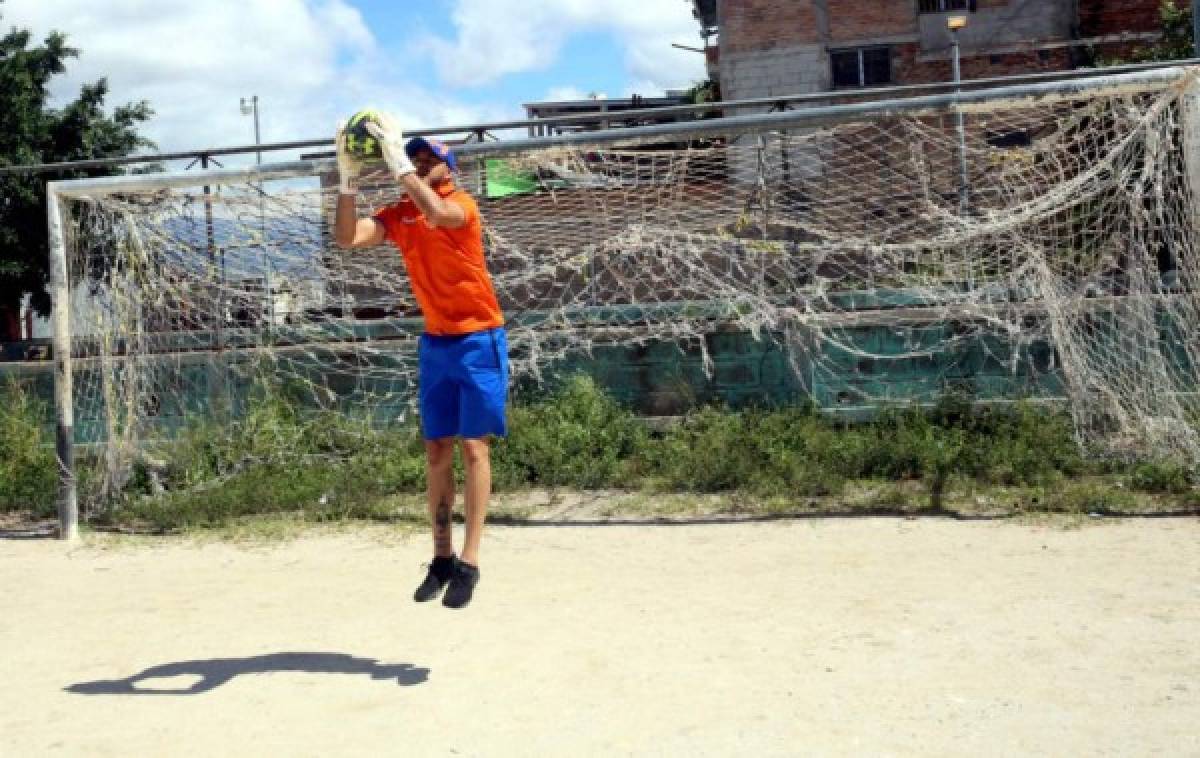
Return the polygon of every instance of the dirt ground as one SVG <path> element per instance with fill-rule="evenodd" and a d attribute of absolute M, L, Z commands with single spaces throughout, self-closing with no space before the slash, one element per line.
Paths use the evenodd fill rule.
<path fill-rule="evenodd" d="M 476 599 L 464 612 L 410 601 L 429 547 L 426 534 L 362 526 L 260 544 L 178 538 L 89 538 L 77 545 L 34 539 L 0 539 L 0 755 L 695 755 L 904 754 L 1200 755 L 1200 520 L 1174 519 L 1087 523 L 1077 529 L 1049 523 L 882 519 L 848 519 L 702 525 L 489 527 Z"/>

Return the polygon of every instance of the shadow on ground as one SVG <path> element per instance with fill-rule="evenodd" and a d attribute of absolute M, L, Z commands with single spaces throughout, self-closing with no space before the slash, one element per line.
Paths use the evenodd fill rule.
<path fill-rule="evenodd" d="M 194 695 L 210 691 L 240 675 L 285 672 L 294 672 L 367 675 L 373 680 L 395 680 L 396 684 L 403 686 L 420 684 L 428 679 L 429 669 L 407 664 L 381 664 L 378 660 L 334 653 L 287 652 L 240 658 L 195 660 L 169 663 L 151 667 L 124 679 L 83 682 L 66 686 L 65 690 L 76 694 L 97 695 L 149 694 L 158 695 Z M 138 686 L 159 679 L 171 679 L 177 677 L 200 677 L 197 682 L 171 687 Z"/>

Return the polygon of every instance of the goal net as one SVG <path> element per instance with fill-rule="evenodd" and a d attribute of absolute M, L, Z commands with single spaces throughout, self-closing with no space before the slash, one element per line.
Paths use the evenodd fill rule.
<path fill-rule="evenodd" d="M 1193 406 L 1197 375 L 1197 132 L 1194 71 L 1175 70 L 964 96 L 954 108 L 935 98 L 853 105 L 531 141 L 472 144 L 460 147 L 460 181 L 481 203 L 488 262 L 509 327 L 515 381 L 536 384 L 583 366 L 602 349 L 636 362 L 639 348 L 675 346 L 711 374 L 720 362 L 713 335 L 744 332 L 779 348 L 797 402 L 814 400 L 824 408 L 863 410 L 896 403 L 930 402 L 947 392 L 965 392 L 978 399 L 1055 398 L 1070 408 L 1080 443 L 1095 454 L 1196 456 L 1200 449 Z M 224 460 L 231 470 L 303 447 L 281 436 L 274 445 L 247 445 L 246 436 L 283 434 L 268 427 L 247 431 L 257 405 L 283 397 L 317 435 L 331 435 L 323 455 L 340 455 L 334 432 L 351 435 L 413 421 L 419 313 L 396 249 L 341 251 L 331 241 L 335 187 L 328 160 L 263 170 L 129 177 L 94 186 L 58 183 L 71 302 L 69 333 L 75 442 L 89 444 L 96 470 L 83 478 L 82 501 L 96 504 L 124 489 L 140 461 L 165 455 L 171 441 L 199 427 L 230 435 Z M 398 199 L 395 184 L 378 181 L 359 195 L 363 214 Z"/>

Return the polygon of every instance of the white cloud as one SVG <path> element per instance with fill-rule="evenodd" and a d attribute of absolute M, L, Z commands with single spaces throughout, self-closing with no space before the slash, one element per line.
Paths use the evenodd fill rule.
<path fill-rule="evenodd" d="M 568 85 L 569 86 L 558 86 L 550 88 L 542 99 L 546 101 L 563 101 L 584 100 L 589 98 L 590 93 L 583 91 L 577 87 Z"/>
<path fill-rule="evenodd" d="M 413 77 L 412 72 L 428 66 L 432 46 L 446 82 L 468 88 L 513 73 L 554 66 L 557 53 L 578 33 L 611 33 L 624 50 L 626 80 L 635 91 L 650 95 L 665 88 L 688 85 L 703 74 L 702 56 L 670 48 L 670 42 L 693 40 L 697 29 L 686 0 L 452 0 L 456 38 L 384 49 L 352 0 L 8 0 L 0 4 L 0 25 L 30 28 L 39 40 L 52 30 L 63 31 L 82 56 L 67 62 L 67 74 L 54 78 L 52 96 L 58 105 L 76 96 L 80 85 L 106 76 L 110 82 L 109 106 L 147 99 L 157 115 L 140 130 L 166 152 L 253 143 L 253 121 L 239 112 L 240 97 L 259 95 L 263 142 L 291 141 L 331 136 L 335 120 L 365 106 L 390 109 L 406 124 L 417 126 L 449 125 L 510 119 L 521 114 L 519 103 L 488 102 L 488 92 L 470 88 L 468 95 Z M 548 99 L 576 99 L 587 95 L 580 87 L 554 87 Z M 267 154 L 266 160 L 287 160 L 295 155 Z M 224 160 L 227 165 L 254 160 L 249 156 Z"/>
<path fill-rule="evenodd" d="M 336 118 L 368 105 L 396 111 L 404 123 L 427 126 L 469 122 L 509 115 L 497 107 L 475 106 L 404 81 L 395 62 L 378 44 L 359 11 L 345 0 L 66 0 L 8 0 L 0 6 L 3 26 L 29 27 L 39 39 L 53 29 L 66 33 L 70 44 L 81 49 L 81 56 L 68 62 L 68 73 L 55 79 L 52 95 L 59 104 L 75 96 L 80 85 L 107 76 L 110 84 L 109 106 L 146 99 L 157 115 L 143 130 L 164 152 L 253 143 L 253 121 L 239 112 L 241 96 L 259 95 L 263 142 L 287 141 L 331 136 Z"/>
<path fill-rule="evenodd" d="M 551 67 L 572 35 L 581 32 L 610 31 L 625 51 L 626 74 L 631 80 L 649 82 L 656 91 L 686 86 L 704 77 L 703 56 L 670 47 L 672 42 L 694 43 L 699 29 L 691 13 L 692 4 L 683 0 L 455 0 L 452 21 L 457 33 L 453 40 L 436 38 L 429 44 L 437 54 L 442 78 L 455 86 L 484 85 L 506 75 Z"/>

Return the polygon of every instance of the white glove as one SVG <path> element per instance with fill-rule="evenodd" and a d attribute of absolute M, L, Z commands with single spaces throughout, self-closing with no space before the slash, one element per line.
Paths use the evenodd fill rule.
<path fill-rule="evenodd" d="M 362 164 L 351 156 L 346 148 L 345 129 L 346 122 L 343 120 L 338 123 L 335 137 L 336 155 L 339 177 L 339 194 L 355 194 L 355 189 L 351 182 L 362 172 Z"/>
<path fill-rule="evenodd" d="M 415 168 L 404 148 L 402 131 L 391 117 L 385 114 L 381 114 L 378 119 L 379 123 L 371 122 L 367 124 L 366 128 L 380 143 L 384 159 L 395 178 L 399 179 L 408 174 L 415 173 Z"/>

